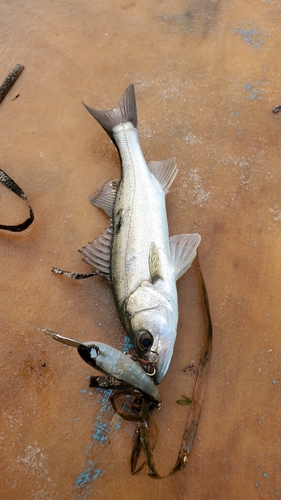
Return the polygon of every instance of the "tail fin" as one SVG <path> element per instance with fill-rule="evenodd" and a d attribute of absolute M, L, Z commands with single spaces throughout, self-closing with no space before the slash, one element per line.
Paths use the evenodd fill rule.
<path fill-rule="evenodd" d="M 137 113 L 135 92 L 133 83 L 126 90 L 117 105 L 116 108 L 105 111 L 94 109 L 89 107 L 83 103 L 85 107 L 94 118 L 95 118 L 108 134 L 114 142 L 113 135 L 113 128 L 117 125 L 124 123 L 131 122 L 137 129 Z"/>

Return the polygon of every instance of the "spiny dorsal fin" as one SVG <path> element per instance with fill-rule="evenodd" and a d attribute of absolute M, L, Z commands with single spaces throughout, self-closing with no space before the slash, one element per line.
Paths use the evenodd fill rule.
<path fill-rule="evenodd" d="M 89 197 L 90 201 L 93 205 L 98 207 L 102 209 L 111 217 L 112 217 L 113 210 L 116 194 L 118 188 L 119 182 L 118 180 L 110 180 L 99 189 L 92 195 Z"/>
<path fill-rule="evenodd" d="M 150 247 L 149 258 L 149 267 L 151 279 L 152 284 L 154 284 L 157 280 L 162 278 L 162 273 L 160 260 L 159 253 L 158 249 L 155 243 L 156 242 L 152 242 Z"/>
<path fill-rule="evenodd" d="M 83 103 L 85 107 L 89 112 L 100 124 L 108 134 L 114 142 L 113 133 L 113 128 L 118 125 L 124 123 L 131 122 L 137 129 L 137 113 L 135 92 L 133 83 L 126 90 L 117 105 L 116 108 L 105 111 L 94 109 L 89 107 Z"/>
<path fill-rule="evenodd" d="M 174 268 L 174 273 L 177 281 L 190 267 L 193 261 L 196 256 L 196 250 L 201 240 L 200 234 L 195 233 L 193 234 L 186 234 L 176 235 L 169 238 L 172 263 Z"/>
<path fill-rule="evenodd" d="M 108 228 L 97 238 L 92 242 L 91 242 L 81 250 L 78 251 L 86 258 L 82 260 L 101 272 L 109 281 L 111 280 L 110 269 L 110 262 L 111 252 L 112 238 L 113 228 L 112 221 L 110 218 L 110 222 Z"/>
<path fill-rule="evenodd" d="M 176 158 L 170 158 L 172 159 L 161 161 L 151 161 L 147 164 L 150 171 L 156 178 L 160 184 L 165 194 L 167 194 L 178 172 L 176 164 Z"/>

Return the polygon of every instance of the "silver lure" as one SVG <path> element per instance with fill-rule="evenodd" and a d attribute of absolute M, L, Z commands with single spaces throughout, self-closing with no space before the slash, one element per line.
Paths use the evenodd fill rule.
<path fill-rule="evenodd" d="M 68 338 L 62 336 L 50 330 L 43 330 L 45 334 L 49 335 L 54 339 L 64 344 L 77 348 L 79 354 L 83 360 L 99 371 L 108 375 L 112 376 L 118 380 L 133 387 L 150 396 L 159 403 L 161 402 L 161 396 L 157 387 L 149 376 L 143 371 L 142 367 L 129 356 L 114 348 L 106 344 L 99 342 L 81 342 Z"/>
<path fill-rule="evenodd" d="M 94 267 L 112 283 L 114 296 L 120 319 L 125 330 L 129 336 L 139 357 L 153 363 L 157 352 L 156 372 L 154 378 L 155 384 L 159 383 L 167 372 L 172 356 L 177 332 L 178 308 L 176 281 L 191 265 L 196 255 L 196 250 L 200 242 L 199 234 L 185 234 L 169 237 L 165 201 L 165 197 L 177 173 L 175 158 L 164 161 L 152 161 L 147 165 L 140 146 L 137 121 L 137 113 L 134 86 L 130 84 L 116 108 L 106 111 L 101 111 L 84 106 L 101 125 L 112 139 L 118 150 L 121 161 L 121 181 L 112 180 L 107 183 L 90 198 L 91 202 L 105 211 L 110 217 L 109 226 L 103 234 L 81 250 L 86 262 Z"/>

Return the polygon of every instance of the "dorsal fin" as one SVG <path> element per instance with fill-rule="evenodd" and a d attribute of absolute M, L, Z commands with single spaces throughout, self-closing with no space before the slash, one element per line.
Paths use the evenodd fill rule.
<path fill-rule="evenodd" d="M 112 241 L 113 227 L 111 218 L 109 225 L 105 231 L 97 238 L 92 242 L 91 242 L 81 250 L 78 251 L 86 258 L 82 260 L 101 272 L 109 281 L 111 280 L 110 267 L 110 262 Z"/>
<path fill-rule="evenodd" d="M 201 240 L 200 234 L 195 233 L 193 234 L 186 234 L 176 235 L 169 238 L 172 263 L 173 264 L 176 280 L 178 279 L 190 268 L 193 261 L 196 256 L 196 250 Z"/>
<path fill-rule="evenodd" d="M 116 194 L 118 188 L 119 182 L 118 180 L 110 180 L 94 193 L 94 194 L 89 197 L 90 201 L 93 205 L 98 207 L 102 209 L 111 217 L 112 215 Z"/>
<path fill-rule="evenodd" d="M 94 118 L 95 118 L 108 134 L 114 142 L 113 131 L 114 127 L 122 123 L 126 123 L 131 122 L 136 129 L 138 127 L 137 122 L 137 112 L 135 92 L 133 83 L 126 90 L 117 105 L 116 108 L 105 111 L 94 109 L 89 107 L 83 103 L 85 107 Z"/>
<path fill-rule="evenodd" d="M 151 161 L 147 164 L 150 171 L 156 178 L 160 184 L 165 194 L 167 194 L 178 172 L 176 164 L 176 158 L 170 158 L 172 159 L 161 161 Z"/>
<path fill-rule="evenodd" d="M 163 278 L 162 273 L 160 260 L 159 253 L 158 249 L 155 243 L 156 242 L 152 242 L 150 247 L 149 258 L 149 267 L 151 279 L 152 284 L 154 284 L 157 280 Z"/>

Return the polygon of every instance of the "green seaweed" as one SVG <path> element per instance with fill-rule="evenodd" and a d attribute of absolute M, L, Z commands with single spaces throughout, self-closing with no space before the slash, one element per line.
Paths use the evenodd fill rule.
<path fill-rule="evenodd" d="M 179 405 L 190 405 L 192 402 L 192 400 L 188 397 L 184 395 L 182 395 L 182 399 L 176 400 L 176 403 Z"/>

